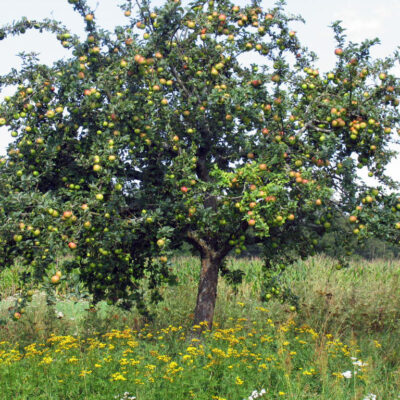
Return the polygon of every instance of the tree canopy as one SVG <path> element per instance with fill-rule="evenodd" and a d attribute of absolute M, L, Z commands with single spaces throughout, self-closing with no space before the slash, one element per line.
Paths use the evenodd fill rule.
<path fill-rule="evenodd" d="M 286 14 L 283 0 L 265 11 L 257 0 L 242 8 L 228 1 L 193 1 L 185 8 L 176 0 L 155 8 L 146 0 L 135 6 L 129 0 L 121 6 L 128 23 L 110 33 L 97 26 L 95 15 L 84 0 L 68 0 L 85 21 L 87 35 L 82 39 L 54 20 L 32 21 L 25 18 L 0 30 L 1 39 L 33 29 L 55 33 L 62 46 L 73 49 L 73 56 L 49 66 L 39 64 L 34 55 L 24 54 L 23 67 L 0 78 L 1 87 L 16 86 L 15 94 L 5 99 L 0 108 L 0 125 L 6 126 L 15 138 L 0 164 L 0 264 L 3 269 L 18 260 L 27 266 L 24 275 L 28 287 L 39 281 L 47 288 L 75 272 L 93 296 L 94 303 L 105 298 L 128 308 L 135 304 L 145 312 L 144 298 L 160 299 L 158 287 L 174 281 L 170 266 L 172 253 L 186 242 L 201 256 L 202 264 L 194 323 L 212 323 L 219 273 L 236 283 L 241 277 L 240 271 L 230 271 L 224 261 L 231 252 L 239 254 L 249 241 L 261 244 L 265 258 L 264 297 L 294 298 L 279 286 L 277 277 L 285 267 L 312 254 L 320 236 L 332 227 L 332 218 L 345 215 L 349 221 L 337 230 L 344 247 L 338 263 L 345 265 L 344 255 L 351 250 L 349 237 L 355 235 L 360 239 L 375 235 L 398 244 L 400 237 L 400 198 L 395 192 L 398 184 L 385 175 L 385 168 L 395 154 L 392 149 L 399 127 L 399 80 L 390 70 L 399 60 L 399 53 L 385 59 L 371 60 L 370 49 L 378 40 L 349 44 L 338 21 L 331 26 L 337 42 L 335 67 L 327 73 L 318 72 L 316 56 L 301 45 L 290 23 L 301 18 Z M 359 178 L 358 168 L 366 168 L 379 184 L 372 188 Z"/>

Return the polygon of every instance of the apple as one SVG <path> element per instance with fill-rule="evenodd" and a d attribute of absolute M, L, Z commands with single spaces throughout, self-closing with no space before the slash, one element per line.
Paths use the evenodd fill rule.
<path fill-rule="evenodd" d="M 317 199 L 315 202 L 316 205 L 318 206 L 322 205 L 322 200 L 321 199 Z"/>
<path fill-rule="evenodd" d="M 157 242 L 157 246 L 159 247 L 163 247 L 165 244 L 165 239 L 158 239 Z"/>
<path fill-rule="evenodd" d="M 257 222 L 253 219 L 251 219 L 248 221 L 248 225 L 250 226 L 254 226 L 256 223 Z"/>
<path fill-rule="evenodd" d="M 72 211 L 68 210 L 69 211 L 64 211 L 63 213 L 63 217 L 66 219 L 70 218 L 72 215 L 73 214 Z"/>
<path fill-rule="evenodd" d="M 188 192 L 188 188 L 186 186 L 182 186 L 180 190 L 181 190 L 182 193 L 187 193 Z"/>
<path fill-rule="evenodd" d="M 263 128 L 262 130 L 262 134 L 265 135 L 266 135 L 270 132 L 269 131 L 267 128 Z"/>
<path fill-rule="evenodd" d="M 352 215 L 352 216 L 349 217 L 349 221 L 353 223 L 355 223 L 357 221 L 357 217 Z"/>
<path fill-rule="evenodd" d="M 102 168 L 99 164 L 95 164 L 93 167 L 93 171 L 97 172 L 101 170 Z"/>
<path fill-rule="evenodd" d="M 95 194 L 97 195 L 95 196 L 97 200 L 101 200 L 100 201 L 104 199 L 104 195 L 101 193 L 97 193 L 99 194 Z"/>
<path fill-rule="evenodd" d="M 337 50 L 336 48 L 334 52 L 335 54 L 336 55 L 341 56 L 343 53 L 343 49 L 341 48 L 337 48 Z"/>
<path fill-rule="evenodd" d="M 77 248 L 77 244 L 73 242 L 69 242 L 68 245 L 69 248 L 72 249 L 72 250 Z"/>
<path fill-rule="evenodd" d="M 59 283 L 60 279 L 60 276 L 56 275 L 53 275 L 51 278 L 51 283 L 55 284 Z"/>
<path fill-rule="evenodd" d="M 94 17 L 93 14 L 88 14 L 85 16 L 85 20 L 89 22 L 93 21 Z"/>
<path fill-rule="evenodd" d="M 17 234 L 13 236 L 14 241 L 17 242 L 21 242 L 23 238 L 22 235 Z"/>
<path fill-rule="evenodd" d="M 54 118 L 55 114 L 56 113 L 52 110 L 48 110 L 46 113 L 46 116 L 51 119 L 52 118 Z"/>

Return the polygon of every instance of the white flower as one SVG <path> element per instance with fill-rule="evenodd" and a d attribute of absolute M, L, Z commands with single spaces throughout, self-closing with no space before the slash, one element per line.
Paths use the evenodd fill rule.
<path fill-rule="evenodd" d="M 247 400 L 253 400 L 259 397 L 262 397 L 265 393 L 266 395 L 266 391 L 265 389 L 261 389 L 259 393 L 257 390 L 254 390 L 248 398 Z M 247 399 L 242 399 L 245 400 Z"/>
<path fill-rule="evenodd" d="M 342 375 L 344 378 L 349 379 L 352 377 L 352 372 L 349 370 L 344 372 L 343 371 Z"/>
<path fill-rule="evenodd" d="M 377 396 L 375 394 L 371 393 L 367 395 L 363 400 L 376 400 L 377 398 Z"/>
<path fill-rule="evenodd" d="M 58 319 L 62 319 L 64 316 L 64 314 L 60 311 L 56 311 L 56 316 Z"/>
<path fill-rule="evenodd" d="M 369 363 L 364 363 L 360 360 L 356 360 L 358 361 L 354 361 L 353 364 L 353 365 L 361 367 L 367 366 L 368 364 Z"/>

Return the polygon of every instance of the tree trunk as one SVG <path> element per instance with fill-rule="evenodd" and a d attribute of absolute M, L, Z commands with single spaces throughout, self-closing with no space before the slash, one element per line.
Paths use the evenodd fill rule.
<path fill-rule="evenodd" d="M 209 251 L 201 251 L 201 271 L 196 306 L 194 314 L 194 325 L 200 325 L 201 322 L 206 322 L 207 324 L 202 325 L 200 332 L 206 329 L 212 329 L 213 318 L 217 294 L 218 276 L 221 259 L 213 254 Z"/>

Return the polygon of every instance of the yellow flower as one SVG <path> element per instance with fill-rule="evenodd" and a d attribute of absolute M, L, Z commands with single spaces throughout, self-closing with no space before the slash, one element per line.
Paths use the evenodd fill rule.
<path fill-rule="evenodd" d="M 241 377 L 236 377 L 235 382 L 237 385 L 241 385 L 245 382 L 241 379 L 239 378 Z"/>
<path fill-rule="evenodd" d="M 39 364 L 40 364 L 44 365 L 43 364 L 47 365 L 51 363 L 54 360 L 50 357 L 45 356 Z"/>
<path fill-rule="evenodd" d="M 85 376 L 90 374 L 93 372 L 90 370 L 82 370 L 79 375 L 81 377 L 85 377 Z"/>
<path fill-rule="evenodd" d="M 111 375 L 110 381 L 125 381 L 127 380 L 121 373 L 117 372 Z"/>
<path fill-rule="evenodd" d="M 282 391 L 281 390 L 278 394 L 281 396 L 284 396 L 286 393 Z"/>

